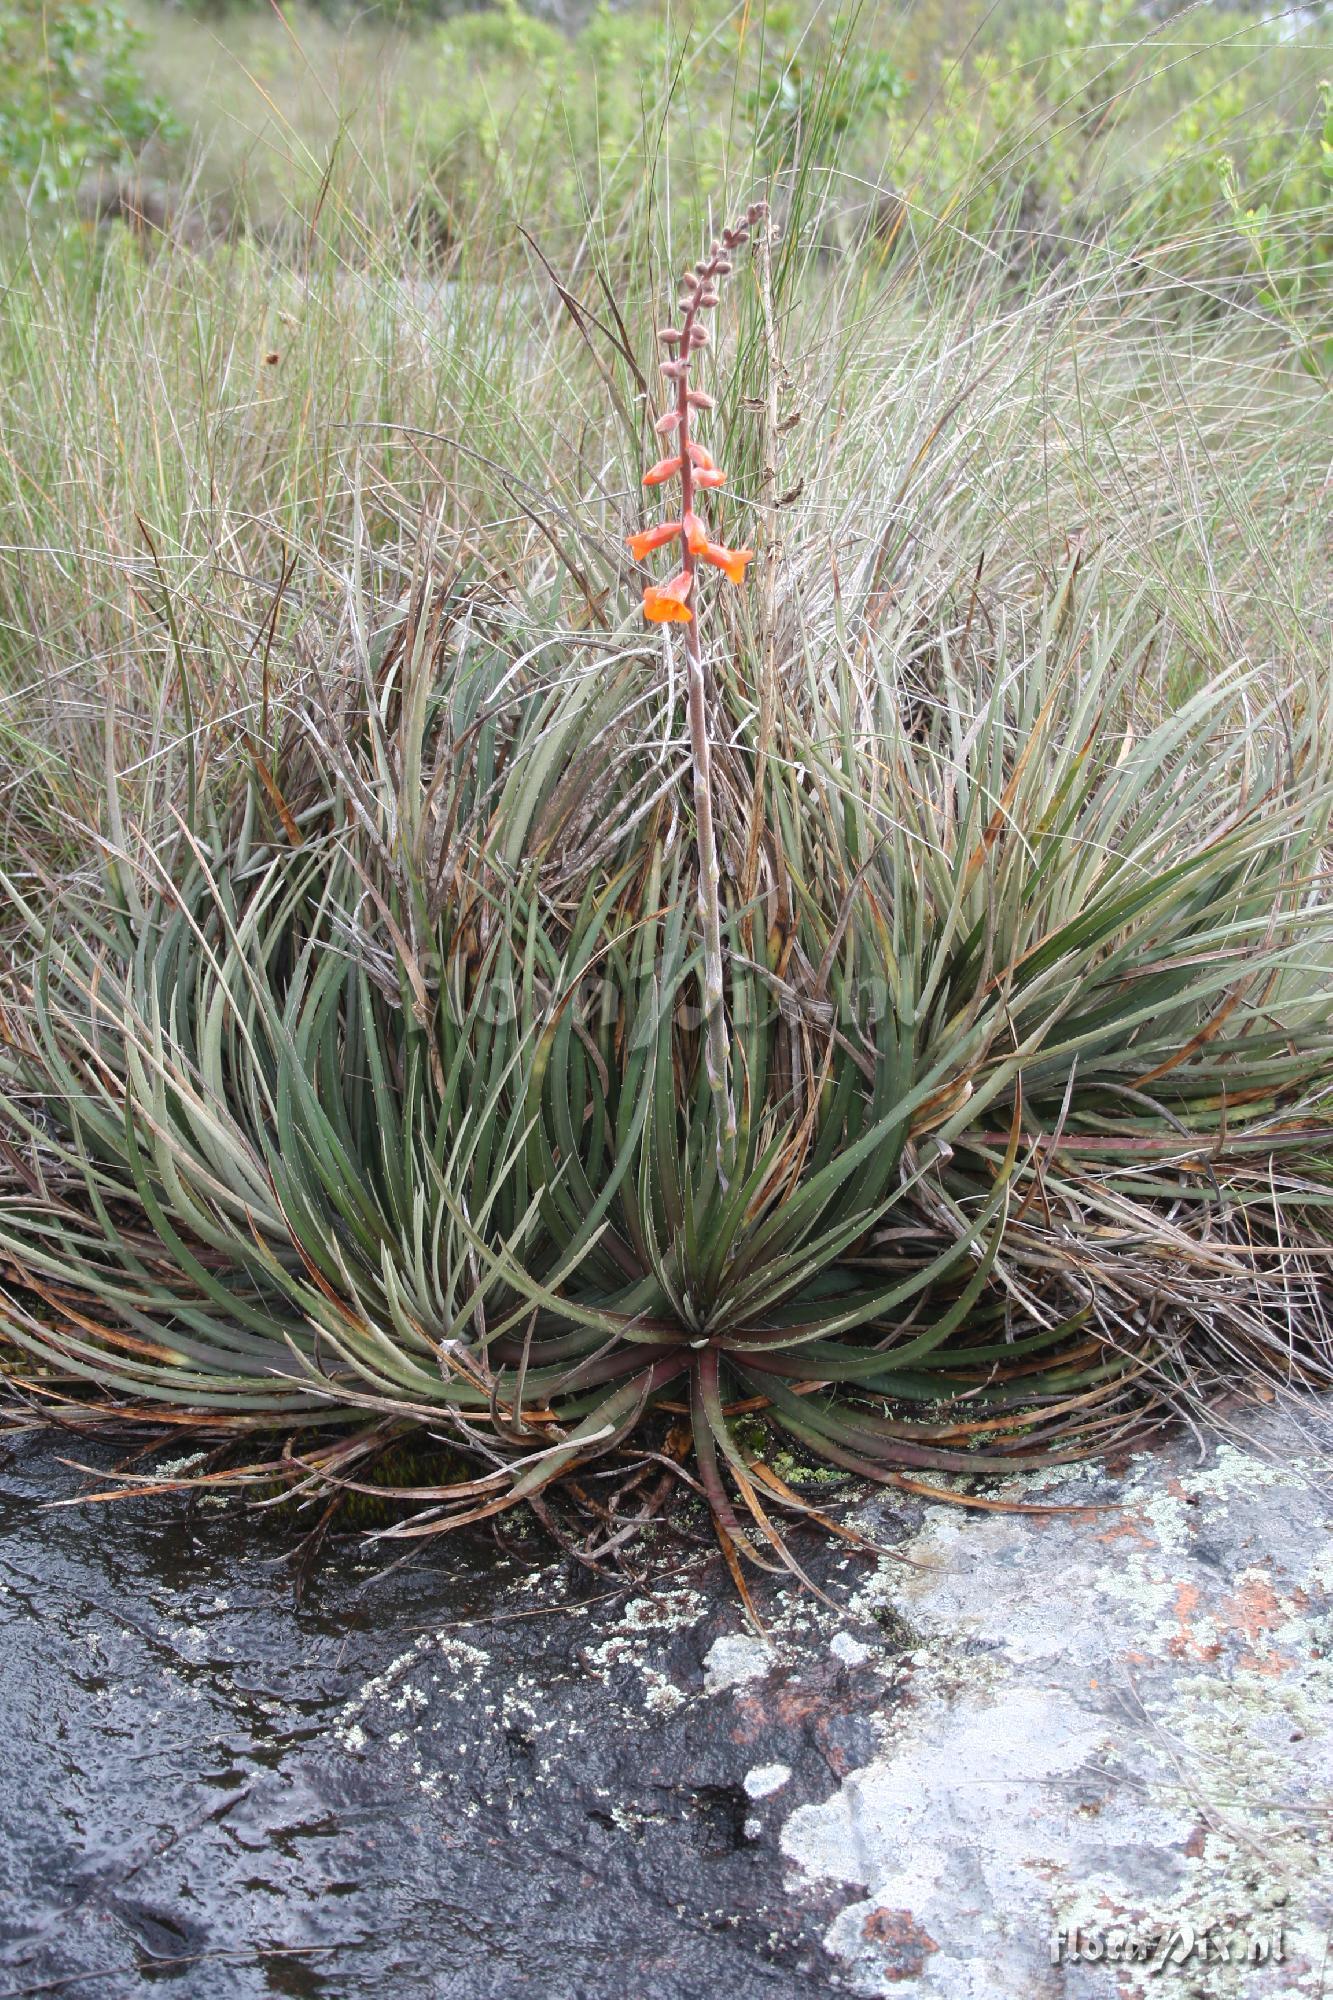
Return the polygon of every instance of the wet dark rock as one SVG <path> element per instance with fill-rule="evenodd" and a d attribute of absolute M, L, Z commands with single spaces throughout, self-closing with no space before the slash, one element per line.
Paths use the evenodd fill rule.
<path fill-rule="evenodd" d="M 333 1551 L 298 1609 L 282 1553 L 294 1532 L 225 1510 L 186 1516 L 178 1499 L 44 1510 L 87 1484 L 30 1440 L 0 1469 L 0 1666 L 10 1751 L 0 1769 L 0 1994 L 71 1980 L 68 1991 L 117 1998 L 150 1982 L 201 2000 L 276 1994 L 486 2000 L 530 1992 L 544 2000 L 692 2000 L 720 1993 L 785 2000 L 837 1988 L 818 1938 L 838 1904 L 825 1887 L 792 1894 L 772 1818 L 743 1788 L 759 1752 L 728 1697 L 705 1692 L 705 1656 L 718 1635 L 741 1631 L 730 1593 L 710 1568 L 638 1601 L 547 1561 L 530 1573 L 495 1558 L 494 1544 L 428 1544 L 411 1566 L 384 1576 L 385 1554 L 354 1540 Z M 826 1796 L 831 1775 L 812 1692 L 774 1738 L 794 1772 L 781 1805 Z M 779 1674 L 773 1702 L 791 1706 Z"/>
<path fill-rule="evenodd" d="M 879 1565 L 810 1536 L 799 1549 L 834 1608 L 794 1590 L 761 1594 L 769 1638 L 746 1629 L 721 1563 L 691 1556 L 689 1568 L 619 1592 L 527 1539 L 423 1542 L 402 1568 L 386 1568 L 404 1544 L 335 1543 L 297 1605 L 287 1557 L 299 1531 L 288 1519 L 165 1498 L 51 1509 L 87 1483 L 55 1460 L 92 1447 L 27 1438 L 0 1465 L 0 1685 L 8 1752 L 0 1761 L 0 2000 L 44 1991 L 114 2000 L 157 1986 L 191 2000 L 379 2000 L 714 2000 L 903 1995 L 922 2000 L 1151 1995 L 1169 1982 L 1091 1957 L 1119 1925 L 1281 1940 L 1282 1962 L 1244 1969 L 1244 2000 L 1315 1993 L 1327 1908 L 1318 1819 L 1333 1770 L 1326 1410 L 1258 1410 L 1201 1450 L 1188 1436 L 1111 1468 L 1059 1468 L 992 1492 L 1057 1510 L 1029 1515 L 870 1499 L 855 1518 L 899 1551 Z M 1082 1961 L 1051 1964 L 1060 1933 L 1081 1939 Z M 1242 1992 L 1180 1972 L 1180 1992 Z"/>

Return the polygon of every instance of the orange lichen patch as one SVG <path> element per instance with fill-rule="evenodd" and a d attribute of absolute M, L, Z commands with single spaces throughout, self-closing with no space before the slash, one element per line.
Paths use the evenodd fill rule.
<path fill-rule="evenodd" d="M 1239 1657 L 1236 1663 L 1237 1669 L 1251 1672 L 1266 1678 L 1279 1678 L 1296 1666 L 1297 1662 L 1290 1655 L 1274 1651 L 1259 1654 L 1252 1651 L 1248 1651 Z"/>
<path fill-rule="evenodd" d="M 1194 1619 L 1200 1603 L 1200 1592 L 1197 1586 L 1183 1581 L 1178 1585 L 1172 1611 L 1178 1629 L 1168 1643 L 1168 1652 L 1175 1658 L 1215 1659 L 1221 1651 L 1220 1644 L 1202 1642 L 1195 1628 Z"/>
<path fill-rule="evenodd" d="M 1284 1621 L 1280 1603 L 1270 1578 L 1264 1575 L 1247 1578 L 1226 1602 L 1226 1612 L 1233 1614 L 1235 1623 L 1248 1640 L 1259 1638 Z"/>
<path fill-rule="evenodd" d="M 1268 1635 L 1287 1621 L 1290 1607 L 1284 1607 L 1269 1576 L 1262 1573 L 1245 1578 L 1231 1596 L 1223 1601 L 1222 1618 L 1251 1643 L 1237 1660 L 1237 1668 L 1268 1677 L 1279 1677 L 1297 1664 L 1291 1656 L 1273 1649 L 1266 1643 Z"/>
<path fill-rule="evenodd" d="M 1155 1540 L 1140 1521 L 1127 1514 L 1110 1526 L 1098 1532 L 1094 1538 L 1097 1542 L 1108 1545 L 1124 1538 L 1129 1538 L 1145 1547 L 1156 1547 Z"/>
<path fill-rule="evenodd" d="M 1197 1586 L 1183 1581 L 1177 1588 L 1173 1611 L 1179 1625 L 1186 1626 L 1197 1609 L 1200 1601 L 1200 1592 Z"/>
<path fill-rule="evenodd" d="M 923 1971 L 926 1956 L 939 1950 L 938 1944 L 918 1922 L 910 1911 L 881 1906 L 869 1913 L 862 1925 L 862 1935 L 866 1942 L 877 1946 L 884 1959 L 883 1971 L 891 1981 L 914 1979 Z"/>

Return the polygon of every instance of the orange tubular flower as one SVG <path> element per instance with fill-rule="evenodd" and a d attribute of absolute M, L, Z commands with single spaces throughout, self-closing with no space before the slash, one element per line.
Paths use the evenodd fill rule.
<path fill-rule="evenodd" d="M 678 456 L 657 462 L 643 477 L 643 486 L 651 486 L 660 484 L 680 471 L 682 459 Z"/>
<path fill-rule="evenodd" d="M 686 602 L 693 585 L 693 575 L 683 569 L 664 586 L 648 586 L 643 592 L 643 613 L 650 622 L 691 622 L 693 615 Z"/>
<path fill-rule="evenodd" d="M 694 472 L 694 484 L 701 488 L 719 488 L 726 482 L 726 473 L 717 469 L 709 469 L 701 467 Z"/>
<path fill-rule="evenodd" d="M 691 440 L 687 447 L 690 460 L 695 467 L 707 471 L 713 471 L 717 469 L 715 461 L 706 448 L 699 442 Z"/>
<path fill-rule="evenodd" d="M 733 584 L 739 585 L 743 582 L 745 568 L 753 559 L 753 551 L 746 549 L 734 550 L 718 544 L 708 543 L 697 553 L 707 562 L 723 570 Z"/>
<path fill-rule="evenodd" d="M 636 560 L 641 561 L 650 553 L 679 536 L 683 529 L 680 521 L 670 521 L 649 529 L 632 534 L 627 540 L 627 545 Z"/>
<path fill-rule="evenodd" d="M 693 555 L 723 570 L 734 584 L 739 585 L 743 580 L 745 567 L 753 558 L 753 552 L 747 549 L 733 550 L 709 540 L 706 529 L 696 515 L 690 512 L 685 517 L 681 525 L 689 551 Z"/>

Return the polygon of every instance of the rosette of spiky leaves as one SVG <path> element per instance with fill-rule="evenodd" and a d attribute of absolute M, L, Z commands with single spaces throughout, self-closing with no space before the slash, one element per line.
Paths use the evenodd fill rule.
<path fill-rule="evenodd" d="M 517 1139 L 485 1118 L 507 1056 L 489 1045 L 469 1007 L 422 1030 L 402 959 L 387 969 L 351 920 L 364 884 L 344 855 L 328 845 L 230 865 L 199 847 L 145 904 L 143 917 L 85 915 L 71 935 L 46 934 L 7 1066 L 11 1077 L 42 1077 L 49 1109 L 33 1117 L 19 1098 L 7 1108 L 32 1145 L 24 1192 L 7 1196 L 0 1229 L 33 1306 L 11 1296 L 12 1334 L 67 1370 L 144 1404 L 176 1404 L 267 1421 L 327 1417 L 364 1391 L 426 1400 L 477 1305 L 448 1205 L 470 1203 L 482 1220 L 509 1186 L 501 1170 L 483 1191 L 493 1148 Z"/>
<path fill-rule="evenodd" d="M 473 1231 L 502 1240 L 559 1283 L 524 1177 L 525 1056 L 539 1004 L 522 951 L 535 857 L 572 827 L 590 755 L 622 713 L 623 676 L 544 677 L 482 639 L 454 648 L 447 591 L 427 590 L 361 683 L 355 678 L 305 716 L 307 784 L 317 802 L 302 834 L 285 800 L 276 845 L 261 834 L 268 787 L 253 785 L 235 832 L 141 845 L 137 870 L 124 855 L 109 868 L 110 901 L 56 923 L 8 884 L 32 950 L 7 983 L 0 1063 L 0 1130 L 7 1170 L 0 1198 L 0 1271 L 8 1278 L 3 1329 L 45 1366 L 24 1390 L 55 1409 L 80 1387 L 118 1419 L 164 1413 L 220 1431 L 399 1417 L 501 1420 L 485 1359 L 488 1307 L 500 1316 L 470 1245 Z"/>
<path fill-rule="evenodd" d="M 27 1188 L 0 1207 L 10 1336 L 53 1371 L 41 1388 L 60 1405 L 79 1382 L 113 1395 L 120 1418 L 179 1409 L 218 1431 L 352 1423 L 355 1435 L 325 1466 L 346 1479 L 385 1423 L 435 1426 L 480 1460 L 477 1476 L 436 1492 L 428 1532 L 519 1502 L 619 1446 L 654 1408 L 682 1397 L 692 1420 L 696 1471 L 731 1553 L 745 1547 L 729 1493 L 737 1487 L 761 1524 L 769 1521 L 725 1415 L 727 1399 L 758 1393 L 798 1438 L 821 1438 L 821 1406 L 799 1392 L 831 1353 L 844 1387 L 936 1398 L 938 1354 L 967 1323 L 968 1341 L 949 1353 L 950 1383 L 980 1387 L 995 1360 L 1071 1346 L 1068 1324 L 1007 1345 L 986 1303 L 1018 1131 L 998 1174 L 917 1200 L 936 1148 L 913 1160 L 913 1120 L 966 1049 L 952 1046 L 922 1070 L 907 1059 L 898 1022 L 886 1019 L 853 1057 L 825 1050 L 822 1117 L 786 1069 L 787 1019 L 763 985 L 733 996 L 758 1099 L 746 1126 L 745 1171 L 724 1194 L 717 1185 L 712 1100 L 701 1084 L 684 888 L 652 850 L 643 912 L 630 920 L 615 877 L 553 932 L 540 897 L 517 885 L 480 963 L 449 919 L 435 933 L 444 975 L 422 1021 L 416 955 L 385 904 L 388 955 L 365 920 L 365 877 L 332 840 L 297 854 L 256 853 L 239 867 L 196 847 L 140 921 L 123 914 L 46 934 L 10 1072 L 42 1085 L 44 1110 L 8 1109 L 33 1146 Z M 825 1455 L 886 1470 L 969 1467 L 954 1431 L 867 1410 L 835 1419 Z M 1021 1421 L 1022 1463 L 1070 1438 L 1065 1394 L 1046 1421 Z M 1058 1381 L 1071 1394 L 1114 1375 L 1101 1355 Z M 881 1353 L 882 1330 L 914 1322 L 912 1337 Z M 1086 1444 L 1103 1418 L 1078 1409 L 1075 1428 Z M 1001 1435 L 1013 1391 L 988 1396 Z"/>
<path fill-rule="evenodd" d="M 744 1520 L 785 1560 L 773 1511 L 801 1506 L 735 1415 L 744 1407 L 809 1454 L 880 1480 L 1026 1463 L 1096 1448 L 1187 1383 L 1209 1341 L 1234 1340 L 1274 1367 L 1326 1356 L 1333 928 L 1322 888 L 1331 792 L 1321 718 L 1236 676 L 1136 734 L 1127 724 L 1151 628 L 1103 622 L 1095 583 L 1068 580 L 1022 656 L 996 651 L 984 676 L 946 656 L 927 704 L 889 645 L 836 675 L 792 678 L 761 794 L 755 895 L 726 917 L 737 1130 L 725 1189 L 703 1049 L 692 876 L 658 771 L 652 663 L 597 654 L 547 677 L 466 644 L 398 644 L 361 716 L 329 730 L 332 804 L 302 845 L 186 839 L 119 910 L 29 911 L 37 957 L 9 980 L 1 1061 L 9 1166 L 0 1222 L 8 1331 L 45 1369 L 29 1394 L 237 1427 L 352 1425 L 347 1442 L 287 1460 L 290 1476 L 336 1492 L 386 1425 L 437 1429 L 475 1460 L 475 1476 L 416 1493 L 425 1511 L 393 1532 L 424 1535 L 606 1471 L 629 1486 L 658 1447 L 705 1491 L 732 1561 L 760 1559 Z M 595 1547 L 617 1546 L 652 1509 L 591 1506 Z"/>

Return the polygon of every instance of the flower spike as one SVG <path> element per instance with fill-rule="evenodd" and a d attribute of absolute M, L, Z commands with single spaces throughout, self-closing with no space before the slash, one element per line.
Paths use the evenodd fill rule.
<path fill-rule="evenodd" d="M 748 239 L 748 230 L 768 209 L 760 202 L 747 209 L 745 222 L 724 230 L 707 255 L 681 277 L 680 324 L 658 328 L 658 340 L 674 357 L 659 364 L 661 376 L 676 389 L 674 401 L 653 424 L 658 437 L 675 436 L 679 456 L 657 462 L 642 478 L 647 487 L 679 474 L 682 491 L 681 518 L 631 535 L 627 544 L 637 560 L 678 537 L 683 541 L 682 568 L 669 582 L 644 589 L 641 610 L 650 623 L 685 623 L 689 676 L 688 702 L 699 871 L 699 906 L 704 942 L 703 995 L 706 1030 L 703 1059 L 717 1116 L 716 1141 L 719 1182 L 726 1189 L 737 1137 L 730 1037 L 726 1019 L 718 852 L 713 823 L 711 764 L 704 669 L 696 612 L 690 603 L 700 561 L 722 570 L 733 585 L 741 585 L 754 552 L 713 542 L 694 509 L 695 489 L 716 489 L 727 479 L 706 447 L 690 436 L 691 414 L 714 410 L 713 397 L 691 385 L 690 370 L 710 341 L 701 317 L 719 305 L 719 280 L 733 269 L 732 252 Z"/>

